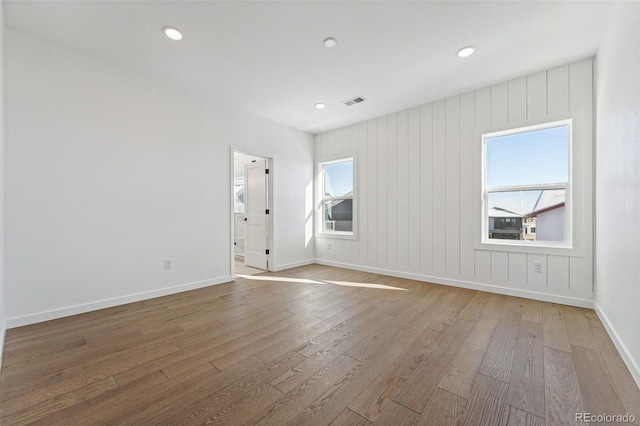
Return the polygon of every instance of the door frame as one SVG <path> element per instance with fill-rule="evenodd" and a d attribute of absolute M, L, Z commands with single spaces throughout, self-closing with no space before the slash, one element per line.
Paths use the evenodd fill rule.
<path fill-rule="evenodd" d="M 267 218 L 267 248 L 270 253 L 267 257 L 267 271 L 273 271 L 273 226 L 274 216 L 273 197 L 274 161 L 273 157 L 263 153 L 257 153 L 251 150 L 246 150 L 230 146 L 230 173 L 228 187 L 229 191 L 230 211 L 230 232 L 229 236 L 230 240 L 230 274 L 232 279 L 235 279 L 235 246 L 234 248 L 235 234 L 234 190 L 235 153 L 239 153 L 262 158 L 266 160 L 266 166 L 269 170 L 266 187 L 267 197 L 267 207 L 269 210 L 269 214 Z"/>

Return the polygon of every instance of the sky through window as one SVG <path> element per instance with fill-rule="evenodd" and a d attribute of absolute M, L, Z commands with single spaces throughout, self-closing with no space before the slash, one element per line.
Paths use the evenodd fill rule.
<path fill-rule="evenodd" d="M 508 135 L 486 138 L 486 168 L 485 183 L 487 187 L 503 186 L 532 185 L 568 182 L 569 174 L 569 125 L 563 125 L 544 129 L 520 132 Z M 489 199 L 489 208 L 499 207 L 516 213 L 523 214 L 531 212 L 542 191 L 514 191 L 498 193 L 492 193 Z"/>

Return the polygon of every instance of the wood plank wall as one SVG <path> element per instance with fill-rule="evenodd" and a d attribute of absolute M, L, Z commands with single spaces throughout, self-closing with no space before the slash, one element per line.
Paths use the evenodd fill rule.
<path fill-rule="evenodd" d="M 317 135 L 315 153 L 317 161 L 343 155 L 356 155 L 357 240 L 316 238 L 316 259 L 322 263 L 437 282 L 497 286 L 499 291 L 589 307 L 593 297 L 592 244 L 592 150 L 593 60 L 588 59 L 534 74 Z M 573 143 L 580 155 L 574 157 L 574 194 L 581 202 L 576 205 L 583 222 L 576 238 L 584 249 L 580 255 L 539 254 L 474 249 L 474 170 L 477 160 L 474 155 L 478 129 L 544 120 L 549 115 L 578 110 L 587 111 L 584 115 L 588 122 L 583 135 Z M 544 274 L 533 272 L 533 262 L 544 262 Z"/>

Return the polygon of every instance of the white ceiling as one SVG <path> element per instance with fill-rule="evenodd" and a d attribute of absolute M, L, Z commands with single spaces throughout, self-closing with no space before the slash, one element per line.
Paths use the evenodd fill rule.
<path fill-rule="evenodd" d="M 343 1 L 233 2 L 205 1 L 86 1 L 5 1 L 5 20 L 8 27 L 47 39 L 138 72 L 188 91 L 308 132 L 316 133 L 343 126 L 590 56 L 595 55 L 613 1 L 581 1 L 442 2 L 428 1 L 398 2 Z M 165 24 L 175 26 L 184 32 L 185 38 L 179 42 L 168 40 L 160 31 Z M 460 59 L 454 53 L 464 45 L 477 45 L 477 52 L 468 59 Z M 367 102 L 348 107 L 340 102 L 360 94 Z M 326 49 L 321 42 L 330 35 L 338 40 L 336 48 Z M 323 111 L 313 108 L 318 101 L 328 105 Z"/>

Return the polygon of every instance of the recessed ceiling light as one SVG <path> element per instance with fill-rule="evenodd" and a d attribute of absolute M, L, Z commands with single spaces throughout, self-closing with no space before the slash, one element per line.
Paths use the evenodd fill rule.
<path fill-rule="evenodd" d="M 166 26 L 162 28 L 163 33 L 169 38 L 176 41 L 180 40 L 184 37 L 183 36 L 182 32 L 175 28 L 167 26 Z"/>
<path fill-rule="evenodd" d="M 462 58 L 468 57 L 469 56 L 473 54 L 475 50 L 475 47 L 473 46 L 467 46 L 458 50 L 457 55 Z"/>
<path fill-rule="evenodd" d="M 325 47 L 330 48 L 335 47 L 337 43 L 337 41 L 335 38 L 331 37 L 324 39 L 323 43 Z"/>
<path fill-rule="evenodd" d="M 316 103 L 315 106 L 316 109 L 323 109 L 327 106 L 323 103 Z"/>

